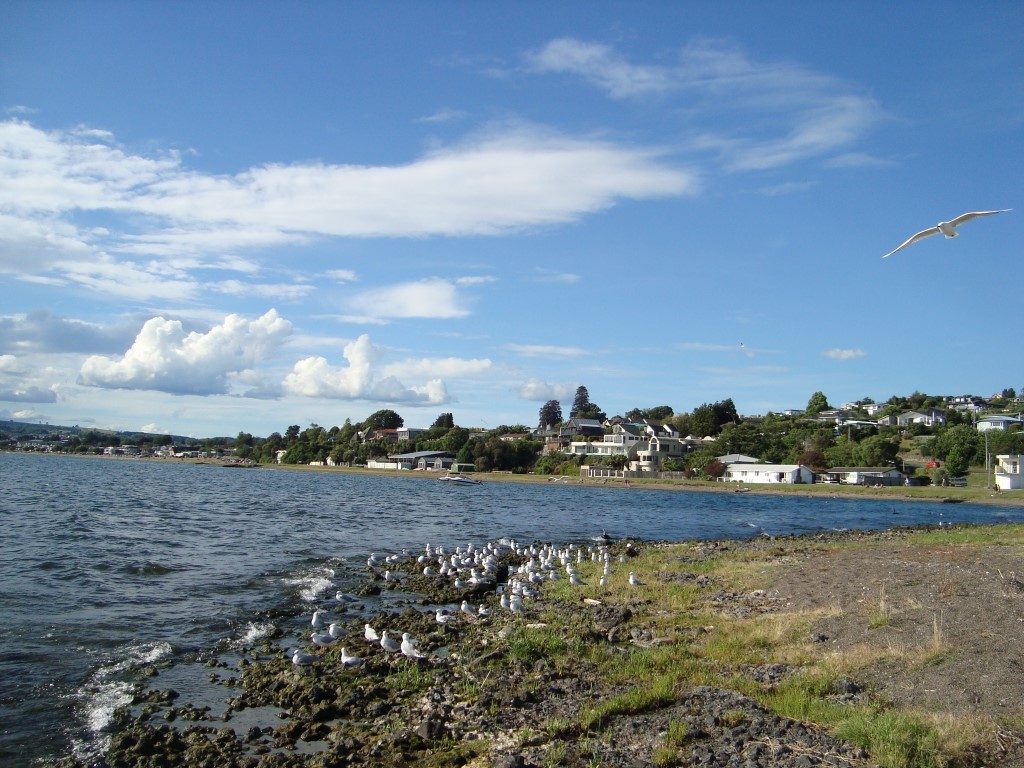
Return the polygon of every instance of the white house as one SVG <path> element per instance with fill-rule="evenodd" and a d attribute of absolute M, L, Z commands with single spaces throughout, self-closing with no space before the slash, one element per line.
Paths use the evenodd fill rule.
<path fill-rule="evenodd" d="M 611 434 L 604 434 L 601 441 L 577 441 L 571 442 L 566 450 L 568 454 L 579 455 L 614 456 L 618 455 L 625 456 L 634 455 L 636 446 L 644 441 L 644 431 L 637 424 L 623 423 L 613 425 Z"/>
<path fill-rule="evenodd" d="M 1024 455 L 1018 454 L 996 455 L 997 462 L 994 469 L 995 485 L 1001 490 L 1007 490 L 1024 489 Z"/>
<path fill-rule="evenodd" d="M 900 414 L 897 418 L 897 426 L 908 426 L 912 424 L 921 424 L 928 427 L 940 426 L 946 423 L 946 419 L 945 412 L 939 409 L 930 408 L 924 411 L 908 411 Z"/>
<path fill-rule="evenodd" d="M 829 482 L 874 486 L 875 485 L 904 485 L 905 476 L 903 473 L 893 467 L 833 467 L 822 473 Z"/>
<path fill-rule="evenodd" d="M 801 465 L 732 463 L 728 465 L 724 474 L 721 478 L 723 482 L 738 482 L 768 484 L 809 484 L 814 482 L 814 473 L 810 468 Z"/>
<path fill-rule="evenodd" d="M 1024 421 L 1020 417 L 1016 417 L 1005 415 L 995 415 L 981 418 L 977 421 L 976 427 L 979 432 L 992 431 L 1007 431 L 1012 425 L 1019 425 L 1024 426 Z"/>

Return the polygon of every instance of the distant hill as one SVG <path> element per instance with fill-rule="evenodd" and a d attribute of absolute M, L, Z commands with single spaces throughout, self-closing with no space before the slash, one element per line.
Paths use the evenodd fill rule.
<path fill-rule="evenodd" d="M 93 433 L 118 437 L 121 443 L 130 444 L 143 441 L 152 442 L 156 439 L 165 440 L 167 435 L 132 431 L 123 431 L 102 429 L 93 427 L 70 426 L 8 420 L 0 420 L 0 435 L 13 439 L 25 439 L 34 438 L 43 439 L 60 435 L 69 436 L 80 436 L 87 433 Z M 200 444 L 202 442 L 218 444 L 232 444 L 235 438 L 223 437 L 201 439 L 179 435 L 170 435 L 171 441 L 176 445 Z"/>

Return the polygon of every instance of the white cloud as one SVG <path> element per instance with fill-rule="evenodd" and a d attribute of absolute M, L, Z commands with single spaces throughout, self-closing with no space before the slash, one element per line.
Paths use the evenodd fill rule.
<path fill-rule="evenodd" d="M 87 261 L 68 261 L 58 262 L 53 266 L 68 280 L 105 295 L 142 301 L 154 299 L 179 300 L 191 298 L 199 287 L 196 281 L 176 269 L 171 275 L 167 267 L 158 263 L 143 267 L 131 262 L 119 262 L 108 256 L 100 256 Z"/>
<path fill-rule="evenodd" d="M 210 284 L 206 287 L 218 292 L 232 295 L 245 296 L 252 296 L 262 298 L 278 298 L 285 301 L 293 301 L 303 298 L 316 291 L 315 286 L 303 283 L 281 284 L 268 284 L 246 283 L 236 280 L 227 280 Z"/>
<path fill-rule="evenodd" d="M 380 319 L 421 318 L 434 319 L 457 318 L 467 316 L 470 312 L 465 308 L 454 284 L 444 279 L 435 278 L 420 281 L 404 283 L 370 290 L 354 296 L 347 303 L 359 316 Z"/>
<path fill-rule="evenodd" d="M 10 354 L 2 354 L 0 357 L 0 372 L 9 373 L 19 372 L 19 365 L 15 356 Z"/>
<path fill-rule="evenodd" d="M 584 42 L 570 38 L 562 38 L 551 41 L 539 51 L 527 54 L 528 66 L 536 72 L 552 72 L 578 75 L 617 98 L 640 96 L 651 93 L 660 93 L 677 88 L 672 71 L 664 67 L 635 65 L 628 62 L 610 47 L 602 44 Z"/>
<path fill-rule="evenodd" d="M 775 168 L 808 158 L 827 155 L 849 146 L 882 118 L 882 111 L 875 100 L 834 77 L 785 62 L 752 61 L 742 49 L 723 40 L 695 40 L 681 50 L 677 61 L 667 65 L 634 65 L 609 46 L 567 38 L 552 41 L 540 51 L 526 55 L 529 68 L 536 72 L 573 74 L 617 98 L 641 97 L 653 94 L 669 94 L 686 100 L 687 113 L 693 121 L 712 117 L 715 128 L 695 136 L 693 147 L 718 152 L 727 168 L 738 171 L 751 171 Z M 722 124 L 744 127 L 728 135 L 719 132 Z M 846 152 L 847 162 L 857 162 L 858 155 Z"/>
<path fill-rule="evenodd" d="M 521 355 L 529 357 L 577 357 L 587 354 L 586 350 L 576 347 L 552 345 L 526 344 L 506 344 L 504 348 Z"/>
<path fill-rule="evenodd" d="M 142 425 L 139 429 L 140 432 L 148 434 L 159 434 L 163 435 L 170 434 L 169 430 L 162 427 L 155 423 L 149 423 Z"/>
<path fill-rule="evenodd" d="M 469 377 L 476 376 L 488 371 L 492 368 L 492 361 L 488 359 L 468 359 L 453 357 L 444 358 L 429 358 L 409 359 L 385 365 L 383 369 L 383 375 L 405 378 Z"/>
<path fill-rule="evenodd" d="M 335 269 L 324 272 L 326 276 L 340 283 L 353 282 L 357 280 L 357 275 L 354 270 L 346 269 Z"/>
<path fill-rule="evenodd" d="M 347 362 L 347 366 L 333 366 L 323 357 L 309 357 L 295 363 L 293 369 L 283 381 L 283 390 L 290 394 L 312 397 L 349 400 L 365 400 L 379 402 L 433 405 L 451 402 L 443 381 L 439 379 L 433 379 L 418 387 L 406 387 L 393 376 L 376 377 L 375 365 L 381 354 L 379 349 L 373 345 L 368 335 L 364 334 L 344 347 L 343 356 Z"/>
<path fill-rule="evenodd" d="M 131 217 L 131 223 L 105 237 L 107 251 L 159 255 L 277 245 L 315 236 L 372 237 L 417 237 L 427 235 L 491 235 L 533 226 L 562 223 L 611 207 L 619 200 L 676 196 L 696 191 L 695 174 L 666 164 L 657 151 L 620 146 L 604 141 L 563 137 L 529 127 L 506 127 L 453 146 L 437 149 L 404 165 L 378 167 L 321 163 L 261 165 L 232 175 L 209 175 L 186 168 L 177 152 L 149 158 L 120 149 L 108 133 L 91 131 L 45 131 L 19 119 L 0 123 L 0 213 L 32 222 L 61 222 L 67 231 L 59 233 L 69 248 L 85 236 L 70 225 L 70 217 L 80 212 L 106 211 Z M 47 234 L 36 231 L 16 238 L 27 244 Z"/>
<path fill-rule="evenodd" d="M 518 390 L 518 394 L 521 399 L 535 401 L 566 400 L 572 397 L 577 388 L 577 384 L 563 383 L 550 383 L 536 378 L 532 378 L 521 384 Z"/>
<path fill-rule="evenodd" d="M 488 284 L 497 282 L 497 278 L 490 276 L 467 276 L 454 279 L 455 284 L 461 286 L 466 286 Z"/>
<path fill-rule="evenodd" d="M 93 355 L 87 359 L 80 370 L 79 383 L 110 388 L 158 390 L 175 394 L 214 394 L 227 392 L 229 375 L 251 368 L 275 351 L 292 332 L 292 325 L 272 309 L 252 322 L 238 315 L 229 315 L 206 333 L 186 333 L 180 321 L 154 317 L 145 323 L 130 349 L 120 359 Z"/>
<path fill-rule="evenodd" d="M 580 275 L 574 273 L 560 272 L 539 267 L 534 269 L 535 273 L 534 281 L 541 283 L 570 284 L 575 284 L 581 279 Z"/>
<path fill-rule="evenodd" d="M 415 122 L 432 124 L 447 123 L 463 119 L 467 115 L 464 111 L 452 109 L 441 109 L 431 114 L 420 118 Z"/>
<path fill-rule="evenodd" d="M 835 348 L 823 352 L 823 355 L 832 359 L 839 360 L 849 360 L 864 357 L 866 354 L 862 349 L 849 349 Z"/>

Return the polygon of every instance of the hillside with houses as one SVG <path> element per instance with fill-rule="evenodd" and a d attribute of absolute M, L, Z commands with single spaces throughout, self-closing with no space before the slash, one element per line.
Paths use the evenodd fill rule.
<path fill-rule="evenodd" d="M 297 424 L 263 438 L 240 432 L 235 438 L 211 438 L 200 441 L 186 438 L 0 422 L 0 447 L 7 450 L 84 453 L 162 458 L 215 458 L 257 464 L 294 464 L 404 471 L 531 473 L 587 479 L 630 478 L 699 479 L 746 484 L 833 483 L 863 485 L 960 484 L 972 468 L 985 468 L 988 485 L 1007 490 L 1024 487 L 1020 470 L 1024 444 L 1024 399 L 1011 388 L 987 397 L 972 395 L 932 396 L 917 392 L 878 403 L 869 399 L 832 406 L 823 392 L 814 392 L 804 408 L 760 415 L 739 415 L 731 399 L 702 405 L 689 412 L 676 413 L 670 406 L 634 409 L 622 415 L 609 416 L 590 400 L 588 389 L 579 387 L 570 412 L 563 416 L 560 402 L 549 401 L 539 410 L 537 426 L 505 425 L 490 430 L 456 425 L 453 413 L 441 413 L 429 427 L 409 427 L 395 410 L 379 409 L 361 422 L 326 428 L 314 423 L 302 430 Z"/>

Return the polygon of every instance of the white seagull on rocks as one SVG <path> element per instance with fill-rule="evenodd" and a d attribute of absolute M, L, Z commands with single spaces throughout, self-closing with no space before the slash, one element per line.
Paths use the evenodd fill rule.
<path fill-rule="evenodd" d="M 941 233 L 947 238 L 952 238 L 958 235 L 956 229 L 959 225 L 976 218 L 1007 212 L 1013 209 L 1002 209 L 998 210 L 969 212 L 960 215 L 949 221 L 941 221 L 935 226 L 917 232 L 893 250 L 881 257 L 886 258 L 922 239 Z"/>
<path fill-rule="evenodd" d="M 359 667 L 365 662 L 361 657 L 348 655 L 346 647 L 341 647 L 341 660 L 344 666 Z"/>
<path fill-rule="evenodd" d="M 628 578 L 629 584 L 634 587 L 640 586 L 644 583 L 638 579 L 634 572 L 630 571 Z"/>
<path fill-rule="evenodd" d="M 393 638 L 388 636 L 388 631 L 384 629 L 379 641 L 382 648 L 386 651 L 393 653 L 401 652 L 401 644 Z"/>
<path fill-rule="evenodd" d="M 416 648 L 415 642 L 409 633 L 407 632 L 402 634 L 402 641 L 400 645 L 401 653 L 407 657 L 416 660 L 426 658 L 426 656 Z"/>
<path fill-rule="evenodd" d="M 291 659 L 293 664 L 297 666 L 308 666 L 314 663 L 316 657 L 299 649 L 295 649 L 292 654 Z"/>
<path fill-rule="evenodd" d="M 370 626 L 367 622 L 364 626 L 364 636 L 368 643 L 374 643 L 380 641 L 380 636 L 375 629 Z"/>

